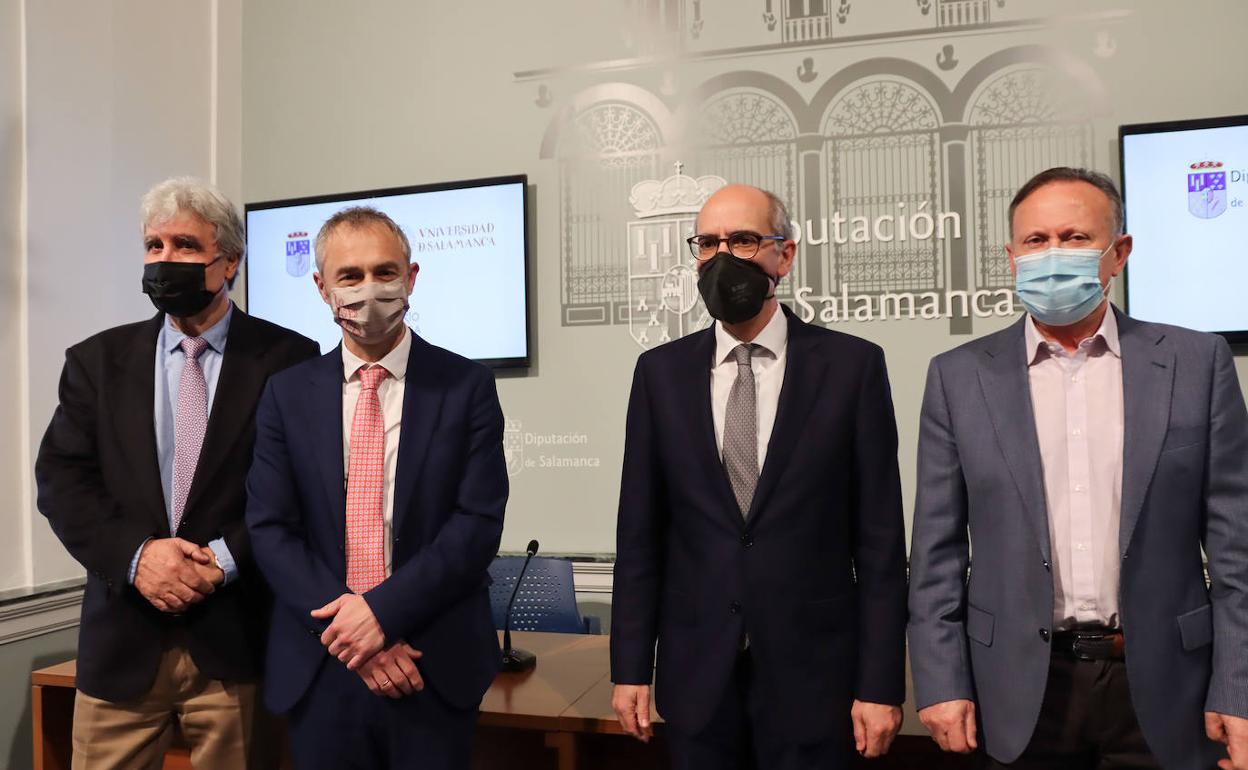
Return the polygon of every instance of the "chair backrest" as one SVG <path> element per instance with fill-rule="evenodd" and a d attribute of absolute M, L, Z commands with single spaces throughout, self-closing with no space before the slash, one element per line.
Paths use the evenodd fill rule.
<path fill-rule="evenodd" d="M 576 604 L 572 563 L 566 559 L 543 557 L 533 557 L 515 601 L 511 625 L 512 630 L 572 633 L 586 633 L 586 626 L 580 615 Z M 493 582 L 490 588 L 491 605 L 495 627 L 501 630 L 505 623 L 507 606 L 526 557 L 495 557 L 489 569 Z"/>

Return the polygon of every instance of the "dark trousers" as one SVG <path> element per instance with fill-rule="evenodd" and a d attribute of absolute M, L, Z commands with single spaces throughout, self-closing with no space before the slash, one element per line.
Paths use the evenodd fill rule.
<path fill-rule="evenodd" d="M 668 733 L 673 770 L 841 770 L 849 767 L 852 748 L 852 729 L 849 712 L 850 704 L 846 703 L 843 714 L 829 714 L 827 718 L 844 723 L 844 730 L 835 731 L 833 737 L 816 744 L 798 745 L 777 738 L 769 728 L 766 713 L 768 705 L 756 697 L 756 674 L 748 650 L 741 653 L 727 691 L 707 727 L 695 735 L 683 735 L 669 728 Z"/>
<path fill-rule="evenodd" d="M 1037 726 L 1029 744 L 1021 757 L 1008 765 L 989 759 L 986 768 L 1008 768 L 1012 770 L 1161 770 L 1144 740 L 1131 700 L 1125 662 L 1121 660 L 1077 661 L 1064 653 L 1054 653 Z"/>
<path fill-rule="evenodd" d="M 477 710 L 462 711 L 449 706 L 428 686 L 422 691 L 396 700 L 373 694 L 358 676 L 336 660 L 326 660 L 306 694 L 289 715 L 292 752 L 297 770 L 397 770 L 410 768 L 424 770 L 466 770 L 470 765 L 471 746 L 477 718 Z"/>

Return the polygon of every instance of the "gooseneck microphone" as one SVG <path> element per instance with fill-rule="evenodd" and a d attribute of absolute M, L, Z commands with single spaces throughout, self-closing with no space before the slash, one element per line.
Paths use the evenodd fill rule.
<path fill-rule="evenodd" d="M 510 629 L 513 607 L 522 582 L 530 562 L 539 549 L 539 542 L 535 539 L 528 543 L 526 559 L 517 579 L 507 610 L 505 623 L 502 658 L 502 671 L 517 672 L 525 671 L 535 668 L 537 658 L 535 654 L 525 650 L 515 649 L 512 644 Z"/>

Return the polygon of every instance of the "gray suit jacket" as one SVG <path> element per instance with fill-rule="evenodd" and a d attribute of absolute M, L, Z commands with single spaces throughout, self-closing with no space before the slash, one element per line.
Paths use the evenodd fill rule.
<path fill-rule="evenodd" d="M 1204 710 L 1248 717 L 1248 419 L 1229 347 L 1222 338 L 1177 327 L 1140 322 L 1118 313 L 1123 373 L 1125 431 L 1120 543 L 1121 565 L 1120 606 L 1132 698 L 1146 741 L 1165 768 L 1209 768 L 1220 751 L 1204 734 Z M 1029 389 L 1023 320 L 1008 328 L 935 357 L 930 365 L 922 409 L 911 563 L 909 641 L 918 708 L 954 699 L 976 700 L 985 747 L 996 760 L 1012 762 L 1025 750 L 1035 728 L 1047 680 L 1054 595 L 1045 491 Z M 1213 586 L 1207 590 L 1200 555 L 1204 545 Z"/>

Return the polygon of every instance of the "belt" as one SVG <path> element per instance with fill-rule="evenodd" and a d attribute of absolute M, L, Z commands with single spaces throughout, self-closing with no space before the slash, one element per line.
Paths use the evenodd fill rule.
<path fill-rule="evenodd" d="M 1125 660 L 1125 643 L 1122 631 L 1115 629 L 1085 629 L 1059 632 L 1053 634 L 1052 651 L 1077 660 L 1089 661 L 1108 660 Z"/>

